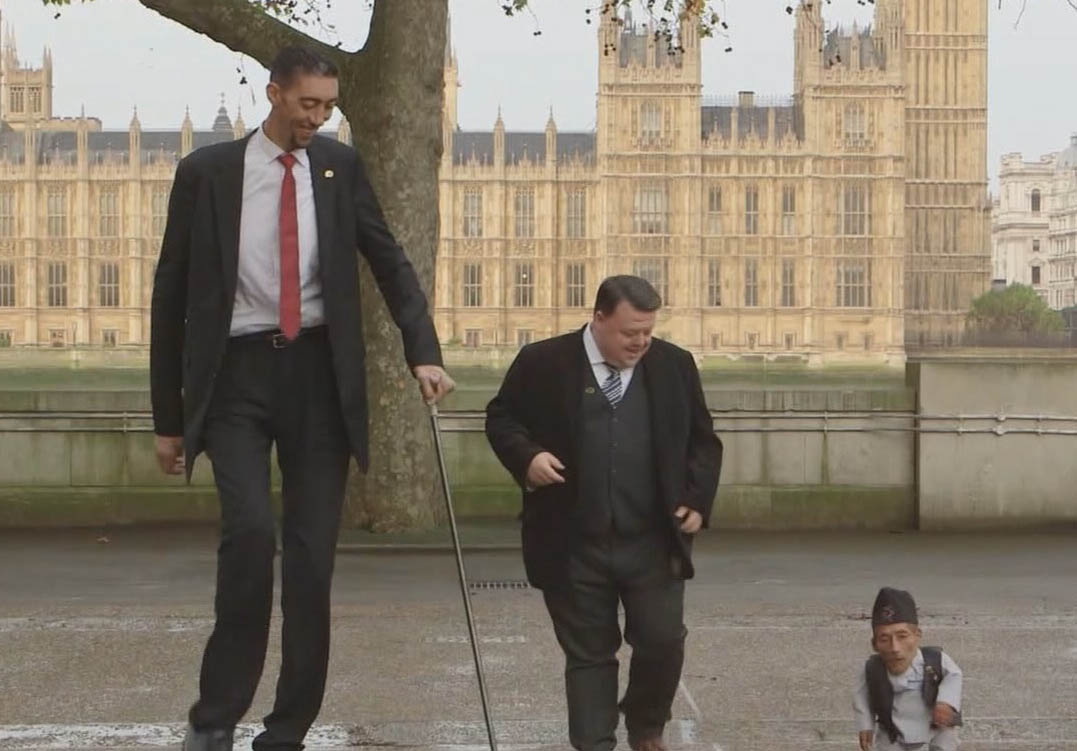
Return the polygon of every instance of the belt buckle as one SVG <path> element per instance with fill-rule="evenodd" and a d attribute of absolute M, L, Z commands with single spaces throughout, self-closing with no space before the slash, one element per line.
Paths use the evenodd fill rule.
<path fill-rule="evenodd" d="M 271 342 L 274 349 L 284 349 L 291 343 L 283 333 L 274 333 L 271 338 Z"/>

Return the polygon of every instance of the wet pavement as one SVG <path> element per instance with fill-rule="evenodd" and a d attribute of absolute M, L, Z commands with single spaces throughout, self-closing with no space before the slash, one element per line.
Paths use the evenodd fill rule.
<path fill-rule="evenodd" d="M 870 606 L 879 585 L 910 588 L 920 604 L 925 643 L 943 645 L 965 672 L 963 750 L 1077 750 L 1077 530 L 1038 534 L 707 534 L 697 542 L 698 578 L 688 586 L 686 667 L 667 736 L 673 748 L 715 751 L 816 751 L 857 748 L 850 693 L 868 650 Z M 123 529 L 0 533 L 0 749 L 158 749 L 179 746 L 186 710 L 195 696 L 199 658 L 211 624 L 215 555 L 214 532 L 206 529 L 127 528 Z M 326 701 L 307 748 L 323 750 L 367 747 L 482 749 L 485 737 L 453 558 L 424 535 L 411 549 L 404 538 L 350 545 L 339 554 L 334 589 L 334 639 Z M 523 575 L 512 527 L 483 528 L 482 547 L 468 554 L 467 563 L 499 741 L 504 748 L 566 748 L 561 658 L 538 592 L 517 586 Z M 261 686 L 236 747 L 245 748 L 270 705 L 280 652 L 278 617 Z"/>

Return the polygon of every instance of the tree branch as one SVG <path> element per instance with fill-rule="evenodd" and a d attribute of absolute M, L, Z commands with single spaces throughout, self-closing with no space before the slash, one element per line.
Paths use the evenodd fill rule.
<path fill-rule="evenodd" d="M 235 51 L 252 57 L 267 67 L 279 49 L 290 44 L 301 44 L 331 59 L 340 67 L 358 53 L 350 53 L 315 39 L 273 17 L 246 0 L 137 0 L 144 6 Z"/>
<path fill-rule="evenodd" d="M 1014 25 L 1015 28 L 1017 28 L 1025 12 L 1029 0 L 1022 0 L 1022 2 L 1017 19 Z M 1077 10 L 1077 0 L 1064 0 L 1069 6 L 1075 10 Z M 999 10 L 1002 9 L 1003 0 L 999 0 Z"/>
<path fill-rule="evenodd" d="M 1022 4 L 1017 18 L 1014 24 L 1014 28 L 1018 27 L 1027 7 L 1027 0 L 1022 0 Z"/>

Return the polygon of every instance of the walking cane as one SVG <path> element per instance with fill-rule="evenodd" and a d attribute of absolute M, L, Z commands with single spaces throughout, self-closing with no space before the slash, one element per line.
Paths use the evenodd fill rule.
<path fill-rule="evenodd" d="M 477 677 L 484 718 L 491 751 L 497 751 L 497 747 L 487 694 L 484 673 L 472 610 L 469 592 L 456 522 L 451 499 L 451 492 L 446 469 L 442 444 L 438 410 L 436 404 L 429 404 L 430 417 L 436 452 L 456 559 L 458 574 Z"/>

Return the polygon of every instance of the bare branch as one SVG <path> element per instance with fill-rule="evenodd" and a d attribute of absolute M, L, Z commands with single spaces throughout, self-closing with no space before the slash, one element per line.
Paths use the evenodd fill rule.
<path fill-rule="evenodd" d="M 1022 4 L 1016 20 L 1013 27 L 1017 28 L 1023 16 L 1027 6 L 1027 0 L 1022 0 Z"/>
<path fill-rule="evenodd" d="M 683 51 L 678 41 L 681 22 L 691 19 L 700 37 L 705 38 L 716 37 L 729 38 L 729 25 L 725 18 L 726 5 L 725 0 L 589 0 L 585 3 L 584 12 L 587 25 L 608 13 L 614 13 L 614 23 L 624 23 L 620 12 L 640 7 L 649 20 L 656 41 L 664 41 L 670 54 Z M 535 37 L 542 34 L 538 19 L 532 5 L 532 0 L 496 0 L 505 14 L 511 17 L 527 11 L 535 21 Z M 792 5 L 786 7 L 788 13 L 793 14 Z M 714 6 L 721 3 L 721 14 Z"/>
<path fill-rule="evenodd" d="M 195 31 L 203 34 L 233 50 L 250 56 L 267 66 L 281 47 L 290 44 L 301 44 L 317 51 L 341 65 L 353 54 L 317 40 L 279 20 L 246 0 L 137 0 L 144 6 Z"/>

